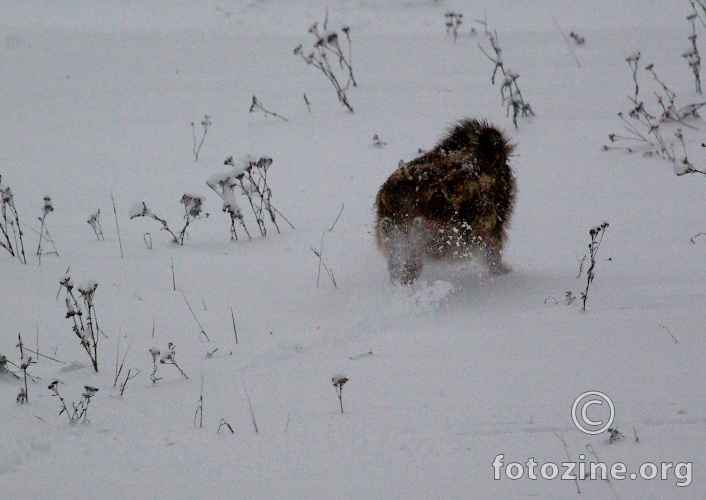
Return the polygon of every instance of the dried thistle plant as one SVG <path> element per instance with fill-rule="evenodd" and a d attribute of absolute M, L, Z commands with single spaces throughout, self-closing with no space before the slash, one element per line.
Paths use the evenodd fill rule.
<path fill-rule="evenodd" d="M 60 282 L 61 287 L 66 290 L 65 304 L 67 309 L 66 318 L 73 321 L 72 330 L 79 339 L 83 348 L 89 357 L 95 371 L 98 372 L 98 350 L 99 330 L 94 303 L 94 297 L 98 284 L 94 281 L 89 281 L 79 287 L 75 287 L 73 281 L 67 274 Z M 73 290 L 77 290 L 82 301 L 83 307 Z"/>
<path fill-rule="evenodd" d="M 159 358 L 161 353 L 160 349 L 156 347 L 152 347 L 149 351 L 151 355 L 153 362 L 153 371 L 151 375 L 150 374 L 150 379 L 154 386 L 158 380 L 161 380 L 161 377 L 157 377 L 156 375 L 158 367 L 157 365 L 157 361 Z"/>
<path fill-rule="evenodd" d="M 575 44 L 580 46 L 585 44 L 585 38 L 576 32 L 572 31 L 569 33 L 569 37 L 574 40 Z"/>
<path fill-rule="evenodd" d="M 162 353 L 159 359 L 160 364 L 170 364 L 175 366 L 183 376 L 187 379 L 189 378 L 185 373 L 178 365 L 175 358 L 176 355 L 175 350 L 176 348 L 174 343 L 170 342 L 169 341 L 168 346 L 166 351 Z"/>
<path fill-rule="evenodd" d="M 259 111 L 264 113 L 266 118 L 269 115 L 280 119 L 288 123 L 288 119 L 278 114 L 265 109 L 255 95 L 253 95 L 251 105 L 249 109 L 249 114 L 254 112 Z"/>
<path fill-rule="evenodd" d="M 195 157 L 195 161 L 197 161 L 200 153 L 201 148 L 203 144 L 208 131 L 212 123 L 210 115 L 204 115 L 204 117 L 200 123 L 203 130 L 200 139 L 201 140 L 197 139 L 195 122 L 191 122 L 192 133 L 193 139 L 193 146 L 192 150 Z"/>
<path fill-rule="evenodd" d="M 238 236 L 236 228 L 236 222 L 240 225 L 245 232 L 249 240 L 253 240 L 245 223 L 242 211 L 237 201 L 236 195 L 236 191 L 240 186 L 240 182 L 234 171 L 229 171 L 222 173 L 214 174 L 205 182 L 223 201 L 222 211 L 229 214 L 231 221 L 230 232 L 232 240 L 238 240 Z M 229 164 L 227 159 L 225 164 Z M 232 165 L 232 156 L 230 159 Z"/>
<path fill-rule="evenodd" d="M 491 48 L 494 53 L 493 57 L 487 53 L 479 43 L 478 46 L 482 53 L 495 65 L 491 77 L 491 83 L 495 86 L 495 80 L 498 70 L 503 75 L 503 79 L 500 89 L 502 103 L 506 108 L 506 113 L 509 118 L 511 110 L 512 112 L 513 125 L 517 128 L 517 117 L 527 117 L 535 115 L 529 103 L 525 102 L 518 84 L 519 74 L 505 67 L 502 58 L 502 50 L 499 44 L 497 32 L 489 30 L 487 21 L 485 19 L 475 21 L 483 26 L 484 32 L 490 43 Z"/>
<path fill-rule="evenodd" d="M 652 63 L 645 66 L 644 70 L 649 73 L 661 90 L 654 93 L 658 110 L 650 109 L 643 99 L 640 90 L 641 86 L 639 80 L 638 73 L 640 68 L 641 52 L 636 51 L 625 59 L 631 69 L 634 90 L 632 95 L 628 96 L 633 108 L 626 114 L 620 111 L 618 114 L 628 134 L 624 135 L 613 133 L 608 136 L 611 144 L 628 143 L 636 144 L 636 146 L 604 146 L 604 150 L 617 149 L 622 149 L 630 153 L 641 152 L 647 156 L 658 156 L 672 163 L 676 174 L 681 175 L 696 171 L 688 161 L 682 127 L 694 128 L 687 120 L 699 117 L 698 111 L 706 105 L 706 101 L 693 103 L 680 107 L 676 103 L 676 95 L 658 75 Z M 667 123 L 674 123 L 680 126 L 673 134 L 684 150 L 684 157 L 680 159 L 674 147 L 674 142 L 670 142 L 663 134 L 663 126 Z"/>
<path fill-rule="evenodd" d="M 45 196 L 43 200 L 44 204 L 42 210 L 42 215 L 38 218 L 40 222 L 39 240 L 38 247 L 36 254 L 38 256 L 39 264 L 41 266 L 42 255 L 49 254 L 53 254 L 59 256 L 55 243 L 49 232 L 45 219 L 48 214 L 54 211 L 53 205 L 50 196 Z M 43 240 L 48 242 L 53 246 L 53 251 L 45 252 L 42 247 Z"/>
<path fill-rule="evenodd" d="M 54 397 L 58 397 L 62 405 L 59 415 L 66 413 L 69 420 L 69 424 L 74 425 L 80 421 L 87 422 L 87 411 L 92 397 L 98 392 L 98 388 L 88 385 L 84 386 L 84 391 L 81 399 L 78 404 L 72 402 L 72 411 L 69 410 L 64 399 L 60 394 L 58 390 L 59 380 L 54 380 L 48 387 Z"/>
<path fill-rule="evenodd" d="M 100 241 L 105 241 L 105 239 L 100 222 L 100 207 L 87 219 L 87 223 L 91 226 L 99 242 Z"/>
<path fill-rule="evenodd" d="M 339 400 L 341 413 L 343 413 L 342 394 L 342 389 L 345 384 L 349 379 L 342 375 L 337 375 L 332 378 L 332 382 L 336 390 L 337 395 Z"/>
<path fill-rule="evenodd" d="M 280 230 L 277 221 L 278 214 L 291 228 L 295 228 L 271 202 L 272 191 L 268 184 L 267 174 L 273 161 L 270 157 L 263 157 L 257 159 L 249 155 L 235 163 L 232 156 L 226 159 L 224 164 L 233 167 L 230 172 L 213 176 L 206 182 L 224 201 L 223 210 L 231 214 L 231 238 L 238 239 L 234 233 L 236 220 L 241 224 L 250 238 L 235 197 L 235 188 L 239 187 L 240 192 L 246 197 L 257 222 L 261 235 L 265 236 L 267 232 L 265 221 L 268 215 L 270 221 L 279 234 Z"/>
<path fill-rule="evenodd" d="M 701 59 L 698 47 L 697 40 L 696 19 L 699 17 L 693 1 L 691 3 L 693 11 L 687 18 L 691 25 L 692 31 L 691 35 L 688 38 L 691 44 L 691 48 L 685 51 L 681 56 L 685 59 L 693 74 L 694 75 L 695 89 L 698 94 L 702 94 L 700 75 L 700 71 Z"/>
<path fill-rule="evenodd" d="M 328 30 L 328 9 L 321 30 L 317 21 L 307 30 L 314 38 L 313 49 L 306 55 L 301 44 L 294 49 L 294 55 L 302 58 L 305 63 L 319 69 L 331 83 L 335 90 L 340 103 L 347 108 L 350 112 L 354 111 L 348 100 L 346 93 L 351 86 L 358 86 L 353 73 L 350 31 L 350 27 L 346 26 L 340 28 L 347 42 L 347 55 L 345 54 L 340 42 L 341 37 L 337 31 Z M 342 85 L 330 61 L 329 55 L 338 63 L 339 69 L 345 71 L 346 84 Z"/>
<path fill-rule="evenodd" d="M 445 12 L 446 23 L 445 21 L 447 35 L 452 36 L 455 42 L 458 36 L 458 31 L 463 22 L 463 14 L 452 11 Z"/>
<path fill-rule="evenodd" d="M 141 217 L 146 217 L 151 218 L 159 222 L 162 226 L 161 230 L 167 231 L 172 237 L 172 241 L 180 245 L 184 245 L 184 240 L 187 235 L 187 229 L 192 222 L 210 217 L 208 213 L 203 213 L 203 197 L 197 195 L 185 193 L 179 202 L 184 206 L 184 225 L 180 231 L 176 233 L 171 229 L 165 219 L 159 217 L 150 210 L 143 201 L 133 205 L 130 211 L 130 219 Z"/>
<path fill-rule="evenodd" d="M 16 256 L 22 264 L 27 264 L 23 241 L 23 233 L 18 214 L 14 201 L 14 197 L 10 187 L 2 184 L 2 176 L 0 176 L 0 210 L 2 218 L 0 222 L 0 232 L 2 237 L 0 240 L 0 247 L 4 248 L 14 257 Z"/>
<path fill-rule="evenodd" d="M 606 230 L 609 225 L 607 221 L 591 229 L 589 233 L 591 240 L 588 246 L 589 250 L 589 267 L 586 274 L 587 278 L 586 289 L 581 293 L 582 306 L 582 310 L 586 310 L 586 304 L 589 289 L 595 277 L 594 271 L 596 263 L 596 256 Z"/>
<path fill-rule="evenodd" d="M 18 334 L 18 342 L 17 346 L 20 351 L 20 368 L 22 372 L 24 385 L 21 387 L 16 399 L 17 403 L 23 404 L 28 402 L 28 382 L 27 384 L 28 375 L 27 371 L 30 365 L 36 363 L 31 356 L 26 355 L 21 336 L 21 334 Z M 4 362 L 7 362 L 6 357 Z"/>

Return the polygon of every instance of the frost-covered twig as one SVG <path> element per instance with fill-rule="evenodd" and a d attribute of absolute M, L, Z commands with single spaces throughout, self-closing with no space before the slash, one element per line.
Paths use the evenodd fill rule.
<path fill-rule="evenodd" d="M 262 105 L 255 95 L 253 95 L 252 102 L 249 112 L 252 113 L 256 111 L 260 111 L 264 113 L 267 118 L 268 114 L 278 118 L 286 122 L 290 121 L 288 119 L 276 113 L 266 110 Z"/>
<path fill-rule="evenodd" d="M 185 378 L 190 379 L 181 368 L 177 365 L 175 358 L 175 345 L 169 341 L 167 350 L 162 354 L 159 360 L 160 364 L 170 364 L 174 365 Z"/>
<path fill-rule="evenodd" d="M 494 54 L 493 56 L 487 53 L 479 43 L 478 46 L 481 51 L 490 61 L 494 63 L 494 68 L 491 77 L 491 82 L 494 86 L 496 74 L 500 71 L 504 77 L 500 88 L 502 104 L 506 106 L 506 113 L 508 118 L 512 109 L 513 124 L 517 128 L 517 117 L 527 117 L 535 115 L 529 103 L 525 102 L 517 82 L 520 75 L 505 67 L 501 56 L 502 50 L 499 44 L 497 32 L 488 30 L 487 20 L 476 20 L 477 23 L 483 25 L 485 34 L 489 41 Z"/>
<path fill-rule="evenodd" d="M 320 70 L 330 82 L 336 91 L 339 100 L 349 111 L 354 112 L 347 98 L 346 92 L 351 85 L 357 86 L 353 73 L 351 54 L 351 47 L 350 28 L 346 25 L 340 29 L 345 35 L 348 46 L 348 56 L 345 55 L 339 41 L 340 37 L 336 31 L 329 31 L 327 27 L 328 19 L 328 10 L 321 32 L 317 21 L 309 28 L 309 32 L 314 36 L 313 50 L 308 55 L 304 54 L 302 45 L 297 46 L 294 50 L 294 55 L 301 57 L 304 62 Z M 329 60 L 329 55 L 333 56 L 338 62 L 340 69 L 347 71 L 347 83 L 342 86 Z"/>
<path fill-rule="evenodd" d="M 230 232 L 232 240 L 238 240 L 236 228 L 236 221 L 241 226 L 250 240 L 252 238 L 245 224 L 242 212 L 237 202 L 236 195 L 236 188 L 240 186 L 235 170 L 231 171 L 212 175 L 207 181 L 207 184 L 223 201 L 222 211 L 229 214 L 231 221 Z M 232 158 L 230 164 L 227 159 L 225 163 L 232 165 Z"/>
<path fill-rule="evenodd" d="M 199 154 L 207 133 L 211 125 L 211 117 L 208 115 L 204 115 L 204 117 L 200 123 L 203 129 L 203 131 L 200 140 L 197 139 L 195 123 L 191 122 L 192 133 L 193 139 L 193 146 L 192 150 L 195 157 L 195 161 L 198 161 Z"/>

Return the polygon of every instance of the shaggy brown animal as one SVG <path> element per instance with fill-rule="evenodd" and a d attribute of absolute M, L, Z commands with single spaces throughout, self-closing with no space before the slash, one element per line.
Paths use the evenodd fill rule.
<path fill-rule="evenodd" d="M 509 271 L 502 263 L 502 251 L 515 197 L 515 178 L 507 161 L 514 148 L 500 130 L 484 121 L 467 119 L 458 122 L 433 150 L 406 164 L 401 161 L 399 167 L 380 188 L 376 200 L 376 233 L 378 245 L 387 254 L 390 279 L 397 283 L 410 283 L 420 276 L 425 258 L 438 259 L 450 259 L 480 254 L 486 261 L 491 273 L 500 274 Z"/>

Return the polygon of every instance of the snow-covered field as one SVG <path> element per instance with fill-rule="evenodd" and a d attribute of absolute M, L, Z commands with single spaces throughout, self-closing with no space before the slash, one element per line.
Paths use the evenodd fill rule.
<path fill-rule="evenodd" d="M 26 405 L 14 402 L 23 383 L 9 374 L 0 375 L 0 491 L 3 498 L 572 498 L 620 498 L 706 498 L 705 464 L 706 246 L 690 237 L 706 229 L 703 176 L 676 177 L 668 161 L 602 149 L 609 134 L 623 129 L 616 112 L 629 110 L 633 79 L 624 58 L 638 49 L 684 103 L 701 101 L 682 53 L 689 47 L 688 1 L 539 1 L 325 0 L 188 2 L 5 2 L 0 5 L 0 169 L 3 185 L 11 187 L 24 230 L 27 266 L 0 248 L 0 353 L 19 365 L 18 332 L 28 348 L 59 361 L 33 355 Z M 475 264 L 429 265 L 411 289 L 394 288 L 373 236 L 375 192 L 398 164 L 433 146 L 452 121 L 467 116 L 486 118 L 505 130 L 517 147 L 511 162 L 517 178 L 518 196 L 505 257 L 513 272 L 497 278 Z M 297 229 L 279 220 L 281 235 L 266 220 L 268 235 L 261 238 L 246 199 L 238 198 L 253 240 L 229 241 L 230 219 L 205 180 L 224 169 L 225 158 L 271 156 L 272 202 Z M 330 27 L 350 26 L 353 68 L 359 85 L 347 92 L 355 113 L 344 110 L 325 76 L 292 54 L 297 45 L 311 46 L 310 24 L 323 21 L 327 6 Z M 493 66 L 477 46 L 489 47 L 479 24 L 476 37 L 468 33 L 483 13 L 499 37 L 505 64 L 520 74 L 521 92 L 537 114 L 513 127 L 490 80 Z M 625 463 L 628 479 L 578 480 L 508 478 L 506 468 L 495 481 L 493 463 L 498 455 L 507 463 L 547 462 Z M 100 327 L 97 374 L 72 329 L 59 283 L 67 271 L 75 283 L 98 282 L 94 304 Z M 622 440 L 579 432 L 572 420 L 572 403 L 585 391 L 601 391 L 611 398 Z M 203 194 L 209 218 L 193 222 L 181 247 L 153 219 L 129 219 L 130 208 L 140 201 L 180 230 L 183 193 Z M 578 297 L 586 286 L 586 266 L 578 280 L 579 260 L 587 251 L 589 228 L 608 220 L 586 306 L 562 303 L 568 290 Z M 79 401 L 85 385 L 97 387 L 85 422 L 73 426 L 48 387 L 55 379 L 68 406 Z M 60 254 L 35 257 L 43 197 L 49 195 L 56 210 L 45 218 Z M 187 381 L 174 366 L 158 364 L 156 385 L 151 382 L 153 345 L 164 352 L 171 341 Z M 206 116 L 213 122 L 195 162 L 191 124 Z M 673 463 L 665 479 L 628 478 L 647 463 Z M 446 35 L 444 12 L 452 10 L 465 14 L 458 41 Z M 703 133 L 688 128 L 691 161 L 703 166 Z M 106 241 L 98 242 L 86 220 L 99 207 Z M 248 111 L 253 97 L 290 121 Z M 323 234 L 323 260 L 334 273 L 337 289 L 323 270 L 317 287 L 318 257 Z M 567 45 L 558 26 L 586 37 L 585 46 Z M 654 103 L 651 76 L 640 70 L 646 100 Z M 340 408 L 332 377 L 347 376 Z M 124 258 L 119 245 L 110 192 L 116 205 Z M 140 372 L 119 395 L 127 370 Z M 116 353 L 125 366 L 115 387 Z M 374 147 L 374 134 L 388 144 Z"/>

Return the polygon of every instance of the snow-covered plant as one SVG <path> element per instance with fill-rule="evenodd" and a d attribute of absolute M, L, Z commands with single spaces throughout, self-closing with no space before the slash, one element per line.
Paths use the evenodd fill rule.
<path fill-rule="evenodd" d="M 452 11 L 445 12 L 446 24 L 446 34 L 452 36 L 455 42 L 458 36 L 458 30 L 463 22 L 463 14 Z"/>
<path fill-rule="evenodd" d="M 204 117 L 200 123 L 203 129 L 203 131 L 200 139 L 201 140 L 197 139 L 195 122 L 191 122 L 192 133 L 193 139 L 193 146 L 192 150 L 195 157 L 195 161 L 198 161 L 199 154 L 207 133 L 211 125 L 211 117 L 208 115 L 204 115 Z"/>
<path fill-rule="evenodd" d="M 321 30 L 317 21 L 307 30 L 314 38 L 313 49 L 306 55 L 301 44 L 294 49 L 294 55 L 301 57 L 305 63 L 320 70 L 330 82 L 336 91 L 339 102 L 351 112 L 355 112 L 348 101 L 346 93 L 350 86 L 357 86 L 353 73 L 351 53 L 351 46 L 350 29 L 347 25 L 340 28 L 347 41 L 347 57 L 342 48 L 340 42 L 341 37 L 336 30 L 328 30 L 328 10 Z M 347 81 L 345 85 L 341 84 L 329 59 L 329 54 L 335 59 L 340 69 L 347 73 Z"/>
<path fill-rule="evenodd" d="M 207 183 L 224 201 L 223 210 L 231 214 L 231 238 L 236 239 L 235 230 L 235 222 L 238 221 L 243 227 L 250 238 L 235 196 L 236 188 L 246 197 L 256 219 L 261 235 L 265 236 L 267 232 L 265 221 L 267 215 L 279 234 L 280 230 L 277 223 L 277 215 L 283 218 L 293 229 L 294 226 L 271 204 L 272 192 L 267 181 L 268 170 L 273 161 L 270 157 L 262 157 L 258 159 L 251 155 L 247 155 L 236 162 L 230 157 L 225 160 L 224 164 L 233 167 L 230 172 L 215 175 L 210 177 Z"/>
<path fill-rule="evenodd" d="M 158 369 L 157 362 L 159 358 L 161 353 L 160 349 L 155 346 L 150 349 L 149 351 L 151 355 L 153 362 L 153 371 L 151 375 L 150 374 L 150 379 L 153 383 L 154 386 L 158 380 L 161 380 L 161 378 L 156 376 L 157 370 Z"/>
<path fill-rule="evenodd" d="M 17 396 L 16 401 L 21 404 L 28 402 L 28 386 L 27 381 L 28 375 L 27 370 L 31 364 L 35 363 L 31 356 L 28 356 L 25 352 L 24 346 L 22 341 L 21 334 L 18 334 L 18 342 L 17 346 L 20 351 L 20 368 L 23 374 L 24 386 L 20 388 L 20 391 Z"/>
<path fill-rule="evenodd" d="M 17 256 L 21 263 L 26 264 L 27 262 L 22 238 L 23 234 L 17 210 L 14 201 L 14 197 L 11 188 L 2 184 L 2 176 L 0 176 L 0 208 L 2 219 L 0 222 L 0 231 L 1 235 L 0 242 L 0 247 L 4 248 L 13 256 Z"/>
<path fill-rule="evenodd" d="M 589 250 L 589 267 L 587 271 L 587 281 L 585 290 L 581 294 L 582 308 L 585 312 L 589 288 L 595 277 L 594 271 L 596 262 L 596 256 L 606 230 L 609 225 L 608 222 L 604 222 L 598 226 L 591 228 L 589 234 L 591 238 L 591 242 L 588 246 Z"/>
<path fill-rule="evenodd" d="M 252 112 L 260 111 L 264 113 L 266 118 L 269 115 L 279 118 L 288 123 L 288 119 L 278 114 L 265 109 L 255 95 L 253 95 L 251 106 L 249 109 L 249 113 L 254 113 Z"/>
<path fill-rule="evenodd" d="M 87 219 L 87 223 L 91 226 L 99 242 L 100 241 L 105 241 L 105 239 L 100 222 L 100 207 Z"/>
<path fill-rule="evenodd" d="M 39 260 L 39 264 L 41 264 L 42 255 L 51 254 L 59 255 L 54 242 L 50 234 L 45 220 L 47 215 L 54 211 L 53 205 L 50 197 L 46 195 L 43 199 L 44 203 L 42 210 L 42 215 L 38 219 L 40 223 L 39 240 L 36 254 Z M 42 245 L 43 241 L 48 241 L 52 246 L 54 250 L 47 252 L 43 251 Z"/>
<path fill-rule="evenodd" d="M 69 424 L 75 424 L 80 421 L 87 422 L 87 411 L 92 397 L 96 394 L 99 389 L 95 387 L 86 385 L 82 394 L 82 397 L 78 404 L 72 403 L 72 411 L 69 410 L 64 399 L 60 394 L 58 390 L 59 380 L 54 380 L 48 387 L 54 397 L 58 397 L 62 405 L 59 415 L 66 413 L 69 420 Z"/>
<path fill-rule="evenodd" d="M 82 346 L 89 357 L 93 367 L 96 372 L 98 371 L 98 349 L 99 329 L 94 302 L 94 297 L 98 284 L 94 281 L 90 280 L 75 288 L 73 281 L 67 274 L 60 282 L 61 287 L 66 290 L 65 304 L 67 309 L 66 318 L 73 321 L 73 331 L 79 339 Z M 78 291 L 81 301 L 76 296 L 74 289 Z"/>
<path fill-rule="evenodd" d="M 238 240 L 236 228 L 236 221 L 240 224 L 247 235 L 250 241 L 252 238 L 245 224 L 242 212 L 237 202 L 236 195 L 236 189 L 240 187 L 240 182 L 235 175 L 236 170 L 235 167 L 232 171 L 217 173 L 210 176 L 206 182 L 209 187 L 222 199 L 223 203 L 222 210 L 230 215 L 231 223 L 230 232 L 232 240 Z M 228 164 L 228 159 L 225 163 Z"/>
<path fill-rule="evenodd" d="M 513 125 L 517 128 L 517 117 L 527 117 L 535 115 L 529 103 L 525 102 L 518 85 L 519 74 L 505 67 L 501 56 L 502 50 L 499 44 L 498 36 L 496 31 L 490 31 L 486 20 L 475 20 L 484 27 L 484 32 L 490 43 L 494 56 L 487 53 L 479 43 L 478 46 L 483 54 L 494 64 L 494 68 L 491 78 L 491 83 L 495 86 L 495 79 L 499 70 L 502 74 L 503 78 L 500 89 L 502 103 L 506 108 L 506 113 L 509 118 L 511 109 L 512 112 Z"/>
<path fill-rule="evenodd" d="M 160 364 L 171 364 L 175 366 L 183 376 L 187 379 L 189 378 L 184 372 L 178 365 L 175 358 L 175 345 L 169 341 L 167 349 L 163 352 L 159 358 Z"/>
<path fill-rule="evenodd" d="M 342 389 L 344 385 L 349 379 L 342 375 L 337 375 L 332 378 L 332 382 L 336 390 L 337 395 L 339 400 L 341 413 L 343 413 L 342 394 Z"/>
<path fill-rule="evenodd" d="M 194 221 L 209 217 L 209 213 L 202 213 L 204 197 L 197 195 L 185 193 L 179 202 L 184 205 L 185 214 L 184 217 L 184 225 L 181 230 L 177 233 L 171 230 L 166 221 L 155 214 L 148 208 L 144 202 L 139 202 L 133 205 L 130 210 L 130 220 L 139 217 L 147 217 L 155 220 L 162 224 L 161 230 L 165 230 L 172 236 L 173 242 L 182 245 L 187 234 L 187 227 Z"/>

